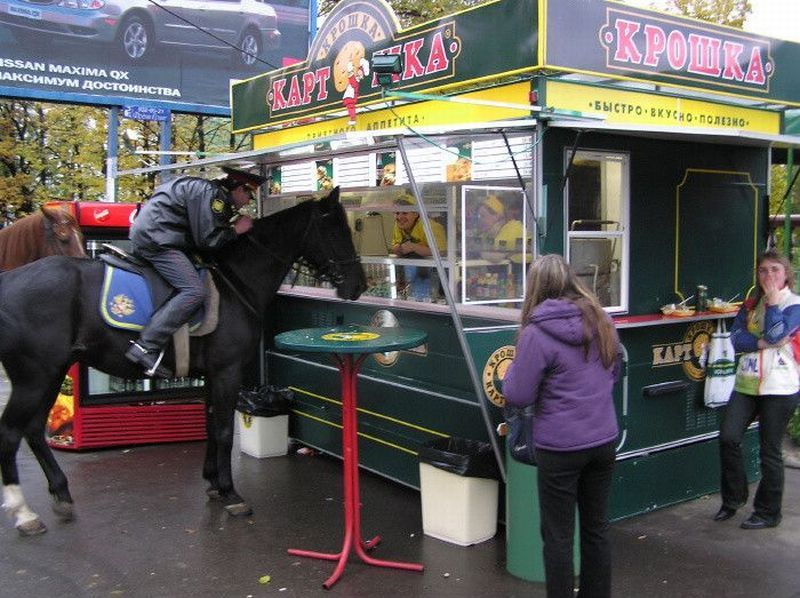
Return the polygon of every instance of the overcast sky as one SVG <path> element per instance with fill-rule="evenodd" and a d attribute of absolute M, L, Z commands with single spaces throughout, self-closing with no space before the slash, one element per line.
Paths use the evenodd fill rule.
<path fill-rule="evenodd" d="M 800 0 L 751 0 L 752 11 L 744 26 L 745 30 L 770 37 L 782 39 L 796 42 L 800 42 Z M 622 0 L 629 4 L 644 7 L 648 7 L 659 4 L 659 0 Z"/>

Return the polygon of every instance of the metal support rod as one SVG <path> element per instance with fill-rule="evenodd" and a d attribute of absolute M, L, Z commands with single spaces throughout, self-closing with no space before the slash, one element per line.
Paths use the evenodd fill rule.
<path fill-rule="evenodd" d="M 119 110 L 118 106 L 112 106 L 109 110 L 109 115 L 107 143 L 106 176 L 106 191 L 102 201 L 113 202 L 116 200 L 116 181 L 118 170 L 118 142 Z"/>
<path fill-rule="evenodd" d="M 784 254 L 791 259 L 791 241 L 792 231 L 791 216 L 793 212 L 793 201 L 791 195 L 793 169 L 793 147 L 788 147 L 787 152 L 786 177 L 787 187 L 787 200 L 784 204 L 785 211 L 784 224 Z"/>
<path fill-rule="evenodd" d="M 160 149 L 159 164 L 165 166 L 172 163 L 172 159 L 170 153 L 170 149 L 172 145 L 172 123 L 171 112 L 168 112 L 167 118 L 161 122 Z M 161 182 L 164 182 L 172 178 L 172 173 L 168 171 L 163 171 L 161 175 Z"/>
<path fill-rule="evenodd" d="M 488 410 L 481 383 L 466 337 L 462 320 L 458 312 L 449 282 L 449 277 L 442 263 L 441 255 L 436 243 L 432 241 L 429 245 L 434 260 L 440 281 L 446 281 L 442 286 L 462 352 L 464 356 L 474 391 L 483 417 L 487 432 L 498 466 L 503 483 L 506 479 L 504 460 L 499 445 L 493 423 Z M 427 239 L 435 239 L 431 226 L 424 200 L 415 179 L 402 136 L 398 135 L 396 139 L 413 194 L 414 194 Z"/>

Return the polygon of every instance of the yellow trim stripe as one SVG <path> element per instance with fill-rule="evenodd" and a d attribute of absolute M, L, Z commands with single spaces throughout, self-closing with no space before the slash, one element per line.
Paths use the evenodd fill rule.
<path fill-rule="evenodd" d="M 418 456 L 417 452 L 407 448 L 358 431 L 357 435 L 362 438 L 397 450 L 413 456 Z M 338 429 L 342 429 L 342 425 L 310 414 L 296 409 L 292 409 L 292 413 Z"/>
<path fill-rule="evenodd" d="M 449 435 L 417 425 L 412 423 L 369 410 L 357 407 L 357 412 L 362 413 L 412 429 L 426 433 L 444 438 L 450 437 Z M 288 387 L 294 391 L 315 398 L 341 406 L 341 401 L 322 396 L 294 386 Z"/>
<path fill-rule="evenodd" d="M 548 0 L 541 0 L 538 4 L 538 27 L 539 31 L 538 36 L 538 64 L 546 64 L 547 60 L 547 28 L 548 24 L 546 16 L 548 11 Z"/>
<path fill-rule="evenodd" d="M 713 94 L 741 99 L 758 101 L 776 105 L 783 104 L 789 106 L 800 107 L 800 102 L 781 99 L 764 97 L 760 95 L 728 92 L 720 90 L 686 85 L 682 85 L 677 83 L 653 81 L 648 79 L 626 76 L 611 72 L 606 72 L 552 65 L 544 63 L 540 68 L 545 71 L 556 71 L 571 74 L 583 74 L 600 77 L 608 79 L 614 79 L 639 83 L 648 83 L 697 92 Z"/>
<path fill-rule="evenodd" d="M 675 243 L 674 270 L 674 293 L 682 300 L 686 299 L 679 289 L 679 264 L 680 242 L 679 228 L 680 218 L 680 194 L 681 188 L 686 182 L 691 173 L 728 175 L 741 176 L 745 177 L 747 182 L 753 190 L 754 213 L 753 236 L 753 263 L 756 263 L 758 252 L 758 188 L 753 184 L 750 172 L 740 171 L 708 169 L 687 168 L 684 173 L 684 178 L 676 187 Z M 756 279 L 755 270 L 754 268 L 753 281 L 755 285 Z"/>

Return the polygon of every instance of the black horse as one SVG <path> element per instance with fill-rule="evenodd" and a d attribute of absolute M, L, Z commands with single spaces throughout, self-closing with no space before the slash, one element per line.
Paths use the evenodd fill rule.
<path fill-rule="evenodd" d="M 47 531 L 44 523 L 28 508 L 20 487 L 16 455 L 23 436 L 46 475 L 55 513 L 64 520 L 72 518 L 73 506 L 66 478 L 45 440 L 45 422 L 70 364 L 77 361 L 115 376 L 132 379 L 140 375 L 139 368 L 123 357 L 133 334 L 108 327 L 102 320 L 98 309 L 104 266 L 100 261 L 54 256 L 0 275 L 0 358 L 13 388 L 0 422 L 0 469 L 2 473 L 4 507 L 23 536 Z M 202 476 L 209 482 L 208 496 L 221 499 L 226 510 L 233 515 L 249 515 L 251 507 L 235 492 L 231 470 L 234 412 L 242 379 L 242 363 L 254 355 L 268 308 L 293 264 L 302 259 L 320 277 L 333 283 L 340 298 L 356 300 L 366 288 L 365 277 L 353 245 L 337 187 L 323 200 L 306 202 L 254 222 L 253 230 L 219 252 L 214 258 L 218 267 L 215 278 L 220 293 L 218 326 L 212 334 L 190 339 L 190 376 L 205 376 L 207 446 Z M 165 364 L 172 368 L 174 359 L 165 357 Z"/>

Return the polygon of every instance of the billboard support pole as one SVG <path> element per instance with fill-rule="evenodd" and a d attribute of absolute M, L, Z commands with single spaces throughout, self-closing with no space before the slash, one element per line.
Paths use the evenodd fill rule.
<path fill-rule="evenodd" d="M 172 132 L 171 111 L 169 111 L 166 119 L 160 122 L 160 128 L 161 132 L 160 139 L 160 143 L 159 147 L 160 151 L 159 164 L 162 166 L 166 166 L 172 163 L 171 148 L 172 144 L 171 140 Z M 162 183 L 170 179 L 172 175 L 169 169 L 161 172 L 161 181 Z"/>
<path fill-rule="evenodd" d="M 116 183 L 118 160 L 118 142 L 119 110 L 118 106 L 112 106 L 109 111 L 108 124 L 107 156 L 106 165 L 106 192 L 103 201 L 112 202 L 116 201 Z"/>

